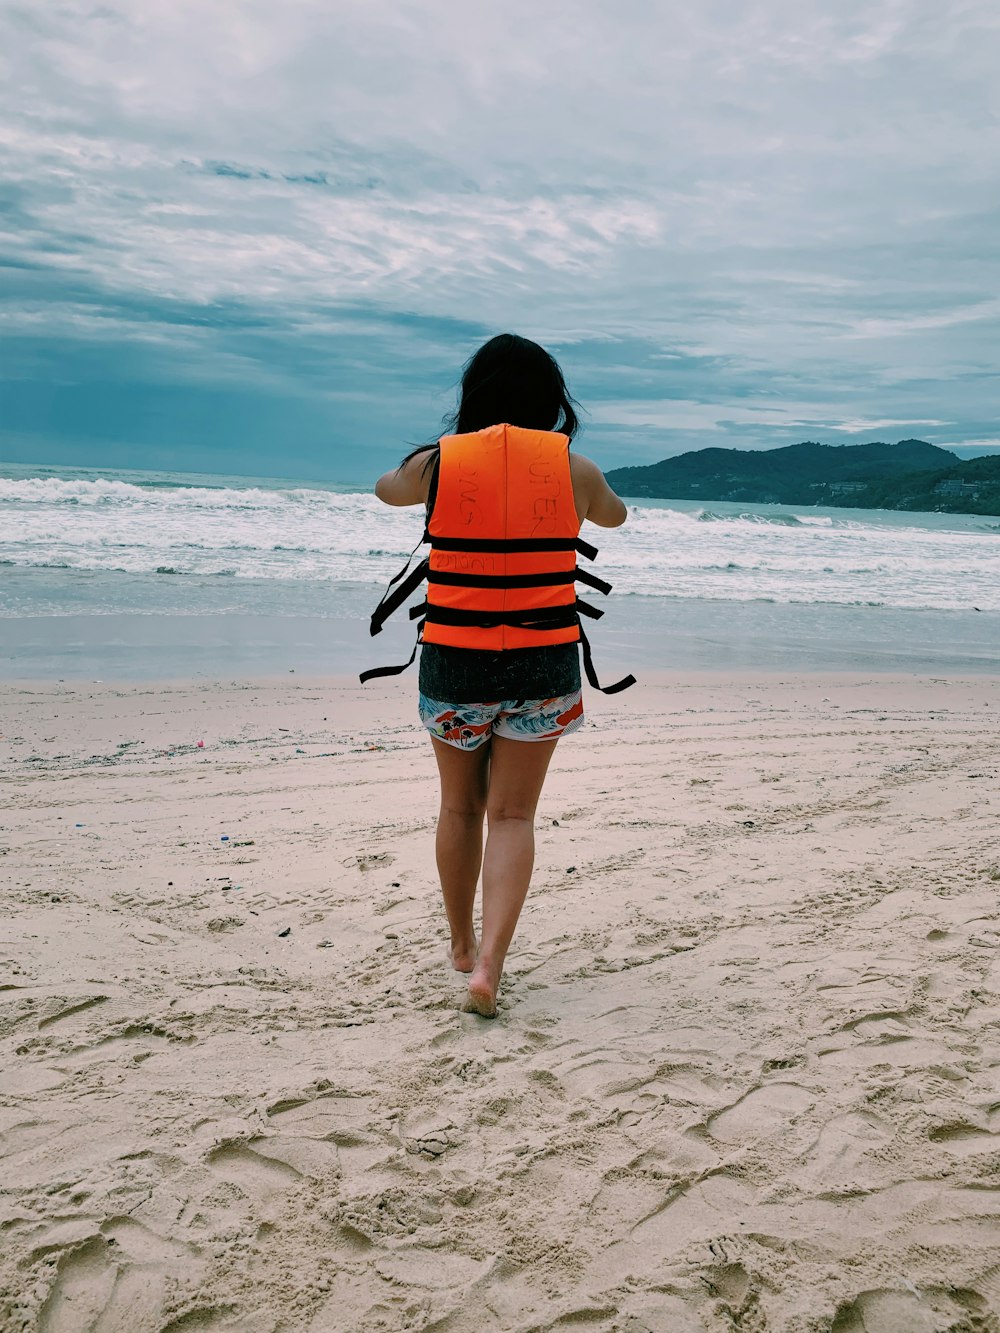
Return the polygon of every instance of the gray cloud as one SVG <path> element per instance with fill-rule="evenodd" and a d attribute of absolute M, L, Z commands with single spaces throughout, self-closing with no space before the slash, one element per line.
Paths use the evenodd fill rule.
<path fill-rule="evenodd" d="M 587 408 L 592 451 L 609 464 L 710 445 L 766 446 L 803 438 L 838 440 L 918 434 L 940 443 L 994 440 L 1000 293 L 994 165 L 1000 157 L 999 16 L 992 3 L 881 0 L 881 4 L 718 0 L 700 7 L 588 1 L 570 10 L 517 1 L 482 11 L 450 0 L 388 0 L 377 7 L 176 1 L 169 6 L 75 3 L 6 9 L 1 17 L 0 260 L 32 281 L 5 284 L 0 333 L 19 347 L 0 390 L 8 439 L 31 436 L 25 405 L 43 399 L 46 384 L 75 376 L 80 411 L 95 411 L 86 384 L 121 385 L 132 414 L 143 386 L 196 384 L 214 396 L 213 468 L 244 447 L 221 406 L 245 389 L 335 439 L 368 426 L 371 455 L 344 454 L 343 476 L 360 480 L 397 447 L 378 440 L 425 434 L 441 414 L 461 360 L 489 333 L 510 326 L 553 347 Z M 192 422 L 163 396 L 156 449 Z M 110 405 L 100 413 L 103 435 L 143 443 Z M 59 414 L 71 449 L 74 417 Z"/>

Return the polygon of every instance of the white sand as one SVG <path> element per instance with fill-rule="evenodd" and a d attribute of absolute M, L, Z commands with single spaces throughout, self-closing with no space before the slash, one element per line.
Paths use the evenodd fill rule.
<path fill-rule="evenodd" d="M 0 1328 L 5 1333 L 295 1333 L 571 1329 L 603 1333 L 987 1333 L 1000 1327 L 1000 682 L 839 678 L 665 679 L 610 700 L 588 696 L 592 724 L 561 745 L 540 808 L 537 868 L 494 1023 L 459 1012 L 464 979 L 449 970 L 431 848 L 437 789 L 429 743 L 413 722 L 414 681 L 367 687 L 290 677 L 274 683 L 146 687 L 9 685 L 0 708 L 0 879 L 4 894 L 0 1016 Z"/>

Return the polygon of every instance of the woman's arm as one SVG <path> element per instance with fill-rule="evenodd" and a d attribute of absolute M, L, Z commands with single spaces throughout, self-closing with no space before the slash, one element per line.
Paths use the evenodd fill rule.
<path fill-rule="evenodd" d="M 377 497 L 385 503 L 394 506 L 405 506 L 426 503 L 432 470 L 427 466 L 432 445 L 407 460 L 397 468 L 382 475 L 377 481 L 374 489 Z"/>
<path fill-rule="evenodd" d="M 624 503 L 610 487 L 600 468 L 588 458 L 577 454 L 571 454 L 570 459 L 571 474 L 577 511 L 581 522 L 585 519 L 599 526 L 611 528 L 622 525 L 627 517 L 627 509 Z"/>

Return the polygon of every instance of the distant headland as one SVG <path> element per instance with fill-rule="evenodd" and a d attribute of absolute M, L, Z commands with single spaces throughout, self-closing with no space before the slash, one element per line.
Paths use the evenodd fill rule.
<path fill-rule="evenodd" d="M 608 482 L 625 497 L 810 505 L 1000 515 L 1000 454 L 962 461 L 946 449 L 912 438 L 892 444 L 881 442 L 841 446 L 807 442 L 769 450 L 703 449 L 686 453 L 646 466 L 622 467 L 607 472 Z"/>

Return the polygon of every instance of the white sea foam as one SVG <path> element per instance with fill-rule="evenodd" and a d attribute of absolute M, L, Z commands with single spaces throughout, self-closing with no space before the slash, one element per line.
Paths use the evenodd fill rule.
<path fill-rule="evenodd" d="M 110 475 L 94 478 L 0 478 L 0 564 L 137 575 L 200 576 L 321 583 L 341 581 L 379 585 L 394 573 L 421 536 L 422 518 L 416 510 L 387 508 L 369 494 L 301 486 L 171 485 L 166 475 L 156 485 L 138 485 Z M 973 516 L 845 513 L 772 506 L 652 503 L 630 504 L 629 522 L 611 533 L 588 528 L 586 535 L 602 547 L 597 569 L 615 584 L 615 593 L 670 597 L 880 605 L 919 608 L 1000 610 L 1000 523 Z"/>

